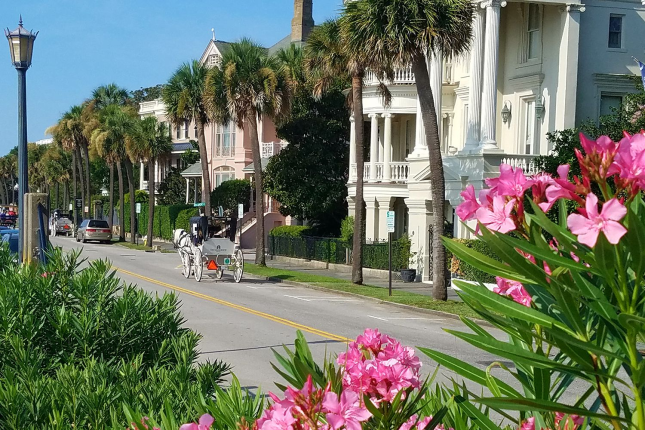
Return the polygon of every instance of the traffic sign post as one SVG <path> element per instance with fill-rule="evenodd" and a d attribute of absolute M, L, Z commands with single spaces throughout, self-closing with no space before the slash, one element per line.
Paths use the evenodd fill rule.
<path fill-rule="evenodd" d="M 395 230 L 395 211 L 387 211 L 386 220 L 387 229 L 388 235 L 388 288 L 389 296 L 392 296 L 392 234 Z"/>
<path fill-rule="evenodd" d="M 138 236 L 139 238 L 138 229 L 139 221 L 141 210 L 141 203 L 136 203 L 135 206 L 135 211 L 137 215 L 136 219 L 135 232 L 134 232 L 136 240 L 136 244 L 138 245 Z"/>
<path fill-rule="evenodd" d="M 205 207 L 205 203 L 194 203 L 194 205 L 192 206 L 197 207 Z"/>

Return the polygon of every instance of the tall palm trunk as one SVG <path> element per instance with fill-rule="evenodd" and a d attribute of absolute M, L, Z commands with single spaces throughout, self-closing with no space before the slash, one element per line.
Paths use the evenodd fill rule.
<path fill-rule="evenodd" d="M 89 156 L 89 149 L 87 144 L 82 144 L 81 149 L 83 154 L 83 158 L 85 170 L 85 186 L 86 204 L 90 210 L 93 210 L 92 206 L 91 195 L 90 171 Z"/>
<path fill-rule="evenodd" d="M 363 283 L 363 246 L 365 234 L 365 222 L 366 218 L 365 213 L 364 192 L 364 147 L 363 142 L 364 136 L 364 130 L 362 98 L 363 76 L 361 75 L 352 76 L 353 106 L 356 153 L 356 167 L 357 171 L 356 186 L 355 209 L 354 230 L 352 252 L 352 282 L 359 285 Z"/>
<path fill-rule="evenodd" d="M 69 182 L 65 182 L 63 185 L 63 212 L 65 212 L 69 207 Z"/>
<path fill-rule="evenodd" d="M 108 216 L 108 220 L 110 228 L 112 228 L 113 224 L 114 198 L 113 193 L 114 195 L 114 163 L 109 163 L 109 199 Z"/>
<path fill-rule="evenodd" d="M 133 172 L 133 165 L 130 159 L 126 157 L 125 162 L 126 173 L 128 181 L 128 190 L 130 198 L 130 235 L 131 233 L 130 241 L 133 245 L 135 243 L 137 231 L 136 227 L 136 201 Z"/>
<path fill-rule="evenodd" d="M 447 293 L 445 272 L 446 264 L 446 256 L 445 249 L 441 240 L 444 228 L 445 188 L 444 175 L 438 127 L 437 113 L 435 109 L 434 99 L 430 83 L 426 60 L 423 55 L 417 55 L 413 61 L 412 68 L 415 76 L 421 111 L 429 152 L 430 174 L 430 185 L 432 198 L 433 220 L 432 248 L 433 292 L 433 298 L 437 300 L 447 300 Z"/>
<path fill-rule="evenodd" d="M 152 248 L 153 228 L 154 219 L 155 197 L 155 162 L 152 156 L 148 162 L 149 180 L 148 178 L 149 196 L 148 222 L 147 233 L 147 247 Z"/>
<path fill-rule="evenodd" d="M 261 157 L 259 139 L 258 133 L 257 116 L 255 109 L 250 109 L 248 119 L 250 130 L 253 163 L 254 165 L 254 176 L 256 195 L 255 201 L 256 231 L 256 251 L 255 264 L 262 266 L 266 266 L 265 256 L 265 252 L 264 199 L 263 194 Z"/>
<path fill-rule="evenodd" d="M 121 161 L 117 162 L 117 169 L 119 192 L 119 204 L 120 202 L 119 211 L 119 220 L 120 224 L 119 233 L 119 241 L 125 241 L 125 217 L 124 188 L 122 168 Z"/>
<path fill-rule="evenodd" d="M 210 200 L 211 186 L 208 162 L 208 157 L 205 139 L 204 128 L 204 124 L 196 115 L 195 122 L 197 129 L 198 144 L 201 162 L 202 174 L 202 200 L 205 204 L 204 212 L 206 216 L 211 216 L 211 204 Z"/>
<path fill-rule="evenodd" d="M 85 207 L 86 203 L 85 198 L 85 183 L 83 169 L 83 165 L 81 151 L 79 145 L 76 145 L 75 150 L 78 172 L 78 176 L 80 188 L 80 192 L 82 204 L 81 214 L 85 215 Z"/>

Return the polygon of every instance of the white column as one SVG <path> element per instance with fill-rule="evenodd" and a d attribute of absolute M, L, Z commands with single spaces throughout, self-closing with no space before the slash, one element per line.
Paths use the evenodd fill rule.
<path fill-rule="evenodd" d="M 384 114 L 384 141 L 383 174 L 383 182 L 389 182 L 391 178 L 391 171 L 390 166 L 392 159 L 392 119 L 393 115 L 389 113 Z"/>
<path fill-rule="evenodd" d="M 447 144 L 445 150 L 447 154 L 449 152 L 449 148 L 450 146 L 454 146 L 453 143 L 452 139 L 453 125 L 454 113 L 447 113 L 443 115 L 443 118 L 447 118 L 448 122 L 448 130 L 444 130 L 447 135 Z"/>
<path fill-rule="evenodd" d="M 476 149 L 480 141 L 481 108 L 482 94 L 482 72 L 484 29 L 485 17 L 484 12 L 481 8 L 477 7 L 474 13 L 473 30 L 473 43 L 471 49 L 470 58 L 471 62 L 470 67 L 470 79 L 468 113 L 467 134 L 465 148 L 466 151 Z"/>
<path fill-rule="evenodd" d="M 370 147 L 370 163 L 369 182 L 376 182 L 376 168 L 377 170 L 376 164 L 378 160 L 378 114 L 370 114 L 369 116 L 371 120 Z"/>
<path fill-rule="evenodd" d="M 366 234 L 365 238 L 369 241 L 378 241 L 379 213 L 377 203 L 374 197 L 370 197 L 365 199 L 366 211 Z"/>
<path fill-rule="evenodd" d="M 557 112 L 555 116 L 555 129 L 561 130 L 575 127 L 575 121 L 578 61 L 579 46 L 580 18 L 580 13 L 585 11 L 584 5 L 576 4 L 567 4 L 562 15 L 562 35 L 559 50 L 559 63 L 557 93 Z"/>
<path fill-rule="evenodd" d="M 139 188 L 140 190 L 144 189 L 143 185 L 144 179 L 144 173 L 145 165 L 142 161 L 140 164 L 140 184 Z"/>
<path fill-rule="evenodd" d="M 438 127 L 438 135 L 441 141 L 442 135 L 442 124 L 441 120 L 442 116 L 442 85 L 443 63 L 443 54 L 439 51 L 437 51 L 432 54 L 430 62 L 430 83 L 433 96 Z"/>
<path fill-rule="evenodd" d="M 349 162 L 350 166 L 350 183 L 356 180 L 355 168 L 356 160 L 356 146 L 355 127 L 354 129 L 355 123 L 354 117 L 352 114 L 350 117 L 350 157 Z"/>
<path fill-rule="evenodd" d="M 189 202 L 189 198 L 190 184 L 190 179 L 188 178 L 186 178 L 186 204 L 190 203 Z"/>
<path fill-rule="evenodd" d="M 379 148 L 378 161 L 382 163 L 383 161 L 384 163 L 384 128 L 381 124 L 379 127 Z"/>
<path fill-rule="evenodd" d="M 413 152 L 408 156 L 414 158 L 424 158 L 428 156 L 428 148 L 426 140 L 425 129 L 423 124 L 420 103 L 417 95 L 417 102 L 415 130 L 415 144 Z"/>
<path fill-rule="evenodd" d="M 496 139 L 497 91 L 497 73 L 498 67 L 499 45 L 500 7 L 506 5 L 506 1 L 494 0 L 489 0 L 481 5 L 486 7 L 486 27 L 484 49 L 483 87 L 482 94 L 481 141 L 481 150 L 493 150 L 498 149 Z"/>
<path fill-rule="evenodd" d="M 423 281 L 427 282 L 432 280 L 430 276 L 431 269 L 430 267 L 431 244 L 429 238 L 429 228 L 432 223 L 432 216 L 429 202 L 424 200 L 414 200 L 406 197 L 405 202 L 408 209 L 408 231 L 411 241 L 411 251 L 416 253 L 411 262 L 409 267 L 417 270 L 417 275 Z"/>

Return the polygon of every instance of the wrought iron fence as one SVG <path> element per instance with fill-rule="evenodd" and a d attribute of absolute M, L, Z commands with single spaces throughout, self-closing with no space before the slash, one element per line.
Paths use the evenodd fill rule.
<path fill-rule="evenodd" d="M 271 255 L 318 261 L 335 264 L 351 264 L 351 251 L 347 243 L 337 238 L 311 237 L 291 237 L 269 236 L 269 251 Z M 388 242 L 363 244 L 363 267 L 384 270 L 388 270 Z M 395 241 L 392 244 L 392 270 L 397 271 L 408 266 L 400 256 L 401 252 L 399 243 Z"/>

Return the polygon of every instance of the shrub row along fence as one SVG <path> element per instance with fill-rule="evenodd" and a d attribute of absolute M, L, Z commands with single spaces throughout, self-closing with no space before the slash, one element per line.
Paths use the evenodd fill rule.
<path fill-rule="evenodd" d="M 351 250 L 342 239 L 307 236 L 299 237 L 269 236 L 269 251 L 272 255 L 318 261 L 334 264 L 350 264 Z M 384 270 L 388 270 L 388 243 L 363 244 L 363 267 Z M 396 271 L 407 267 L 407 263 L 401 257 L 404 245 L 395 240 L 392 244 L 392 269 Z M 409 241 L 406 246 L 409 248 Z"/>
<path fill-rule="evenodd" d="M 188 231 L 190 218 L 198 215 L 198 209 L 188 205 L 174 205 L 168 206 L 156 205 L 153 229 L 153 236 L 157 238 L 161 238 L 165 240 L 172 240 L 173 230 L 181 228 Z M 147 235 L 149 208 L 147 203 L 141 203 L 141 213 L 137 215 L 138 221 L 138 233 L 142 236 Z M 130 226 L 129 205 L 126 205 L 125 219 L 124 222 L 126 232 L 130 232 Z"/>

